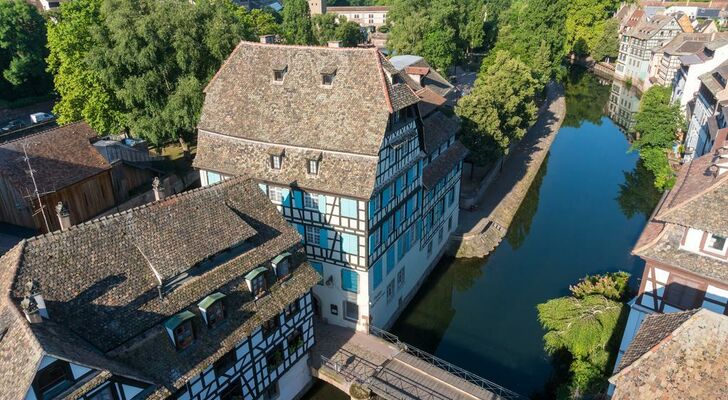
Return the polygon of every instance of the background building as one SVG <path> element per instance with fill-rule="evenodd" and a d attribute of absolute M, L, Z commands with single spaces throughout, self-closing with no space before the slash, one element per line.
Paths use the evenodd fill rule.
<path fill-rule="evenodd" d="M 194 165 L 199 168 L 203 185 L 231 176 L 253 176 L 278 209 L 302 234 L 308 258 L 324 279 L 314 290 L 319 313 L 327 322 L 364 329 L 370 324 L 386 328 L 396 318 L 443 253 L 450 233 L 457 227 L 461 163 L 467 151 L 455 138 L 457 124 L 426 124 L 420 116 L 418 91 L 421 87 L 406 74 L 398 72 L 376 49 L 357 49 L 287 46 L 242 42 L 206 88 L 206 99 L 198 129 L 198 149 Z"/>

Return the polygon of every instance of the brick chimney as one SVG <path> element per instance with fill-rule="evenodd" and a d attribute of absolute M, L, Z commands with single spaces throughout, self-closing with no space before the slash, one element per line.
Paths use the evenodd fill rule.
<path fill-rule="evenodd" d="M 258 38 L 260 39 L 260 43 L 269 44 L 274 44 L 275 40 L 275 36 L 273 35 L 262 35 Z"/>
<path fill-rule="evenodd" d="M 62 231 L 67 230 L 71 226 L 70 213 L 67 207 L 63 203 L 59 201 L 55 208 L 57 217 Z"/>
<path fill-rule="evenodd" d="M 333 48 L 341 48 L 342 46 L 342 45 L 341 41 L 328 41 L 328 47 Z"/>
<path fill-rule="evenodd" d="M 164 199 L 164 189 L 158 177 L 155 177 L 152 183 L 152 187 L 154 195 L 155 201 L 158 201 Z"/>

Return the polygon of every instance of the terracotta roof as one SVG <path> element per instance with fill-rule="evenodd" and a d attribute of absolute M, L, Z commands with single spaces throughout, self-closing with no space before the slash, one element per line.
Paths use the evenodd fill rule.
<path fill-rule="evenodd" d="M 426 67 L 424 66 L 420 67 L 416 66 L 409 66 L 405 67 L 405 72 L 408 74 L 418 75 L 422 75 L 423 76 L 428 74 L 430 70 L 430 67 Z"/>
<path fill-rule="evenodd" d="M 610 380 L 616 387 L 612 399 L 711 399 L 728 398 L 728 317 L 702 309 L 698 311 L 690 311 L 672 314 L 657 314 L 646 317 L 621 362 L 619 370 Z"/>
<path fill-rule="evenodd" d="M 460 129 L 460 123 L 457 117 L 449 117 L 442 112 L 438 111 L 423 120 L 424 144 L 425 152 L 429 154 L 438 149 L 440 145 L 448 140 L 452 136 L 456 135 Z"/>
<path fill-rule="evenodd" d="M 194 161 L 195 168 L 219 172 L 231 176 L 248 176 L 260 180 L 288 186 L 297 186 L 314 191 L 333 192 L 364 199 L 370 199 L 376 181 L 377 157 L 353 155 L 329 152 L 324 152 L 321 156 L 318 175 L 309 175 L 307 163 L 310 158 L 308 151 L 295 148 L 287 148 L 279 170 L 271 170 L 270 160 L 266 150 L 268 146 L 227 136 L 210 133 L 200 129 L 198 135 L 198 147 L 198 151 Z"/>
<path fill-rule="evenodd" d="M 24 157 L 23 149 L 25 145 L 38 187 L 41 192 L 47 192 L 61 189 L 111 168 L 110 164 L 104 158 L 89 142 L 89 138 L 96 136 L 96 132 L 91 129 L 85 122 L 79 122 L 58 127 L 0 145 L 0 175 L 4 176 L 24 194 L 28 190 L 32 192 L 33 186 Z"/>
<path fill-rule="evenodd" d="M 452 170 L 453 166 L 464 159 L 468 152 L 464 145 L 459 141 L 455 141 L 445 152 L 441 154 L 432 162 L 425 166 L 423 173 L 423 184 L 427 189 L 431 189 Z"/>
<path fill-rule="evenodd" d="M 0 319 L 14 333 L 0 341 L 0 382 L 30 382 L 41 353 L 54 354 L 77 363 L 94 367 L 100 364 L 116 375 L 147 377 L 160 386 L 160 397 L 182 386 L 186 380 L 200 372 L 291 301 L 307 293 L 319 278 L 306 262 L 298 233 L 287 223 L 253 181 L 237 178 L 208 187 L 187 192 L 141 207 L 24 241 L 0 258 L 0 291 L 10 294 L 0 300 L 4 306 Z M 196 310 L 196 303 L 217 290 L 227 295 L 228 323 L 200 336 L 192 347 L 180 353 L 175 350 L 160 323 L 182 310 Z M 285 286 L 275 285 L 270 296 L 254 304 L 242 276 L 285 251 L 293 253 L 292 274 Z M 47 306 L 50 319 L 29 326 L 17 308 L 24 291 L 23 286 L 30 281 L 34 281 Z M 161 277 L 163 299 L 159 298 L 158 285 Z M 83 392 L 83 387 L 75 387 L 73 393 Z M 225 252 L 209 257 L 224 247 Z"/>
<path fill-rule="evenodd" d="M 200 129 L 266 143 L 374 155 L 378 153 L 391 112 L 416 103 L 419 99 L 406 84 L 392 84 L 386 74 L 393 69 L 387 60 L 375 49 L 312 47 L 262 44 L 242 41 L 233 52 L 206 88 L 206 96 L 199 125 Z M 335 80 L 329 88 L 321 84 L 321 70 L 336 68 Z M 287 66 L 287 72 L 282 82 L 273 82 L 273 69 Z M 207 148 L 201 147 L 197 151 L 206 152 Z M 399 74 L 404 79 L 407 74 Z"/>

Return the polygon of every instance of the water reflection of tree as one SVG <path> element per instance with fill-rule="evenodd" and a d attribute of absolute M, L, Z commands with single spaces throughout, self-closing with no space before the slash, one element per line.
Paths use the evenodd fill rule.
<path fill-rule="evenodd" d="M 620 184 L 619 193 L 617 200 L 623 212 L 629 219 L 638 214 L 643 214 L 646 218 L 650 216 L 654 208 L 660 199 L 661 194 L 656 188 L 653 183 L 654 177 L 651 172 L 646 169 L 640 159 L 633 171 L 628 172 L 624 172 L 625 179 L 624 183 Z"/>
<path fill-rule="evenodd" d="M 548 153 L 535 178 L 518 210 L 515 215 L 507 232 L 506 239 L 513 249 L 517 249 L 522 245 L 529 233 L 532 221 L 538 209 L 540 188 L 547 170 L 547 166 L 550 153 Z"/>
<path fill-rule="evenodd" d="M 584 121 L 590 122 L 596 125 L 600 125 L 604 110 L 609 98 L 609 86 L 602 85 L 597 77 L 584 69 L 579 67 L 574 67 L 569 70 L 565 87 L 567 110 L 563 126 L 570 127 L 579 128 Z"/>
<path fill-rule="evenodd" d="M 392 328 L 392 332 L 399 336 L 401 340 L 429 352 L 434 353 L 437 349 L 455 314 L 453 306 L 453 291 L 463 292 L 469 290 L 482 275 L 485 259 L 454 260 L 450 258 L 444 258 L 438 265 Z"/>

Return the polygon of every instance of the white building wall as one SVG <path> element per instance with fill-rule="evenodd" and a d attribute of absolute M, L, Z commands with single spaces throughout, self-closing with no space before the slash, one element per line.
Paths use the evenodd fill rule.
<path fill-rule="evenodd" d="M 673 100 L 679 99 L 681 108 L 684 110 L 688 102 L 692 100 L 696 95 L 700 87 L 700 82 L 699 77 L 704 74 L 713 70 L 726 61 L 728 61 L 728 44 L 715 50 L 714 56 L 712 59 L 700 64 L 694 64 L 689 67 L 687 76 L 684 77 L 684 83 L 681 84 L 682 87 L 673 95 Z"/>
<path fill-rule="evenodd" d="M 279 395 L 279 399 L 294 399 L 308 386 L 313 378 L 312 377 L 310 369 L 308 366 L 309 360 L 309 355 L 307 354 L 298 361 L 283 375 L 278 379 Z"/>

